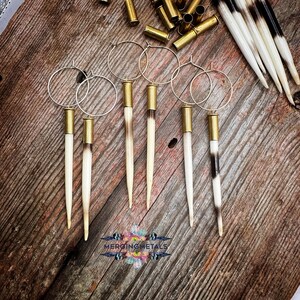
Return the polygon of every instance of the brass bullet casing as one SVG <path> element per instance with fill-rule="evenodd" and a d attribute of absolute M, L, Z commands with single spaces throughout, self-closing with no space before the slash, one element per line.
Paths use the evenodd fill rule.
<path fill-rule="evenodd" d="M 186 33 L 181 37 L 173 43 L 173 45 L 177 51 L 181 50 L 183 48 L 193 40 L 197 37 L 197 33 L 192 29 Z"/>
<path fill-rule="evenodd" d="M 171 21 L 176 23 L 178 20 L 178 15 L 177 10 L 172 0 L 162 0 L 162 2 L 168 17 Z"/>
<path fill-rule="evenodd" d="M 73 108 L 65 108 L 65 134 L 74 134 L 74 119 L 75 109 Z"/>
<path fill-rule="evenodd" d="M 169 40 L 169 34 L 161 30 L 148 25 L 145 27 L 144 34 L 147 36 L 162 42 L 166 44 Z"/>
<path fill-rule="evenodd" d="M 183 20 L 183 17 L 181 13 L 177 7 L 176 8 L 175 6 L 178 17 L 178 20 L 177 18 L 176 24 L 180 24 Z"/>
<path fill-rule="evenodd" d="M 192 106 L 186 105 L 185 104 L 182 108 L 182 119 L 183 133 L 190 132 L 192 132 Z"/>
<path fill-rule="evenodd" d="M 202 20 L 203 16 L 205 12 L 205 7 L 201 5 L 198 5 L 196 8 L 196 9 L 193 15 L 193 23 L 195 26 L 199 24 Z"/>
<path fill-rule="evenodd" d="M 173 43 L 173 45 L 177 51 L 178 51 L 184 47 L 197 37 L 200 34 L 206 31 L 212 27 L 218 24 L 219 22 L 218 18 L 214 15 L 213 16 L 205 20 L 198 25 L 193 28 L 193 29 L 189 31 L 180 38 Z"/>
<path fill-rule="evenodd" d="M 187 0 L 177 0 L 176 3 L 177 8 L 181 11 L 183 11 L 187 3 Z"/>
<path fill-rule="evenodd" d="M 178 32 L 181 36 L 182 35 L 187 32 L 191 30 L 193 27 L 193 16 L 190 14 L 184 14 L 183 16 L 183 20 L 180 26 L 179 27 Z"/>
<path fill-rule="evenodd" d="M 193 14 L 195 11 L 197 6 L 200 5 L 201 1 L 202 0 L 192 0 L 189 5 L 186 11 L 186 13 Z"/>
<path fill-rule="evenodd" d="M 125 0 L 125 4 L 127 12 L 129 23 L 130 21 L 130 26 L 136 26 L 140 23 L 139 22 L 136 11 L 133 1 L 134 0 Z"/>
<path fill-rule="evenodd" d="M 175 28 L 175 24 L 170 21 L 163 6 L 161 5 L 157 7 L 156 10 L 163 24 L 166 28 L 169 31 L 173 30 Z"/>
<path fill-rule="evenodd" d="M 218 114 L 209 114 L 208 117 L 208 121 L 209 135 L 210 141 L 218 141 L 219 139 L 219 131 L 218 118 Z"/>
<path fill-rule="evenodd" d="M 133 107 L 133 81 L 129 81 L 124 81 L 123 83 L 123 87 L 124 107 Z"/>
<path fill-rule="evenodd" d="M 214 15 L 206 19 L 202 22 L 196 26 L 195 25 L 194 29 L 198 35 L 217 25 L 219 22 L 219 20 L 216 15 Z"/>
<path fill-rule="evenodd" d="M 147 109 L 150 110 L 156 110 L 157 108 L 157 85 L 152 84 L 148 84 L 150 85 L 147 85 Z"/>
<path fill-rule="evenodd" d="M 94 136 L 94 119 L 89 117 L 82 119 L 84 120 L 83 137 L 83 143 L 86 144 L 93 144 Z"/>

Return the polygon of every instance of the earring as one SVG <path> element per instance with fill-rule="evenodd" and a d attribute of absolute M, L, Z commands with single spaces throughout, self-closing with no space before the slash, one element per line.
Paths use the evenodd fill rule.
<path fill-rule="evenodd" d="M 82 172 L 82 200 L 83 210 L 84 232 L 84 238 L 85 242 L 88 238 L 89 232 L 89 215 L 91 194 L 92 174 L 92 146 L 94 142 L 94 117 L 101 117 L 105 116 L 111 112 L 115 107 L 118 99 L 117 90 L 113 82 L 107 78 L 101 75 L 93 75 L 85 79 L 78 87 L 76 91 L 76 101 L 78 106 L 82 112 L 86 115 L 83 119 L 84 126 L 83 127 L 83 149 Z M 80 90 L 84 84 L 97 79 L 104 80 L 110 84 L 113 88 L 115 93 L 115 99 L 112 106 L 105 112 L 100 114 L 94 114 L 90 113 L 83 109 L 81 105 L 82 99 L 79 100 L 79 94 Z"/>
<path fill-rule="evenodd" d="M 172 91 L 177 100 L 181 101 L 183 104 L 182 109 L 182 123 L 183 133 L 184 155 L 185 179 L 186 187 L 186 191 L 189 213 L 189 218 L 190 226 L 193 227 L 194 218 L 193 205 L 193 193 L 194 195 L 193 186 L 193 167 L 192 144 L 192 107 L 196 103 L 183 100 L 175 91 L 174 82 L 175 77 L 179 73 L 181 69 L 189 65 L 201 70 L 205 71 L 202 67 L 192 62 L 192 56 L 189 62 L 181 65 L 176 69 L 172 75 L 171 80 L 171 85 Z M 212 82 L 208 73 L 207 76 L 209 78 L 210 86 L 209 92 L 205 99 L 200 102 L 206 101 L 211 93 L 212 87 Z"/>
<path fill-rule="evenodd" d="M 172 79 L 162 82 L 155 81 L 150 79 L 151 78 L 146 77 L 145 73 L 146 69 L 142 70 L 141 65 L 141 60 L 143 55 L 148 53 L 147 52 L 150 48 L 155 49 L 161 49 L 166 50 L 170 52 L 174 55 L 179 67 L 180 63 L 178 57 L 175 52 L 170 49 L 166 47 L 160 46 L 152 46 L 147 42 L 147 46 L 142 53 L 139 59 L 139 68 L 140 72 L 144 78 L 146 80 L 150 83 L 147 86 L 147 198 L 146 202 L 147 210 L 149 210 L 151 201 L 151 195 L 153 183 L 154 168 L 155 156 L 155 128 L 156 126 L 155 121 L 155 117 L 157 106 L 157 87 L 160 85 L 166 85 L 170 83 Z M 178 75 L 176 73 L 175 77 Z"/>
<path fill-rule="evenodd" d="M 74 119 L 75 109 L 78 103 L 73 103 L 71 100 L 68 104 L 64 104 L 64 101 L 59 100 L 54 97 L 51 88 L 52 81 L 58 74 L 67 70 L 76 70 L 86 78 L 86 74 L 80 68 L 76 67 L 74 63 L 68 67 L 64 67 L 60 68 L 53 73 L 50 77 L 48 81 L 48 93 L 50 98 L 55 104 L 64 108 L 65 114 L 65 195 L 67 218 L 67 228 L 70 229 L 71 225 L 72 212 L 73 192 L 73 156 L 74 134 Z M 88 84 L 87 90 L 82 100 L 83 101 L 87 95 L 89 88 Z"/>
<path fill-rule="evenodd" d="M 108 67 L 110 71 L 114 76 L 122 81 L 123 89 L 124 116 L 125 124 L 125 139 L 126 161 L 126 177 L 128 194 L 129 204 L 129 208 L 132 208 L 133 196 L 134 170 L 134 149 L 133 126 L 133 82 L 142 76 L 139 74 L 133 77 L 122 77 L 118 75 L 113 71 L 112 64 L 111 56 L 113 52 L 118 46 L 126 44 L 132 44 L 137 46 L 141 48 L 144 53 L 144 48 L 139 44 L 133 41 L 123 41 L 113 45 L 113 47 L 109 53 L 107 59 Z M 147 69 L 148 63 L 148 58 L 146 53 L 146 63 L 145 70 Z"/>
<path fill-rule="evenodd" d="M 233 92 L 233 86 L 231 81 L 227 75 L 223 72 L 218 70 L 206 70 L 206 71 L 196 74 L 192 80 L 190 84 L 190 93 L 193 100 L 196 105 L 208 112 L 208 125 L 210 145 L 211 168 L 212 182 L 214 202 L 215 207 L 217 214 L 217 220 L 219 235 L 222 236 L 223 234 L 223 225 L 221 209 L 222 202 L 221 183 L 220 175 L 219 152 L 219 147 L 218 143 L 219 139 L 219 119 L 217 111 L 224 109 L 228 105 L 232 98 Z M 225 79 L 229 82 L 230 86 L 230 93 L 227 101 L 222 105 L 216 108 L 205 108 L 201 103 L 205 101 L 197 102 L 193 94 L 193 85 L 196 79 L 203 74 L 208 74 L 211 73 L 218 73 L 225 77 Z M 209 96 L 212 94 L 210 92 Z"/>

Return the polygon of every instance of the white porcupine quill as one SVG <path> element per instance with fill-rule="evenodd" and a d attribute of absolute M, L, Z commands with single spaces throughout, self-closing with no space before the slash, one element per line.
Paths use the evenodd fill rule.
<path fill-rule="evenodd" d="M 250 66 L 256 74 L 261 82 L 264 86 L 264 87 L 268 88 L 268 85 L 261 71 L 251 50 L 243 35 L 238 27 L 238 26 L 229 9 L 225 3 L 221 0 L 215 0 L 214 2 L 217 7 L 219 12 L 223 19 L 226 25 L 241 51 Z"/>
<path fill-rule="evenodd" d="M 73 138 L 74 140 L 73 134 L 65 134 L 65 196 L 66 200 L 67 222 L 67 226 L 69 230 L 71 226 L 72 209 L 73 187 L 73 142 L 74 144 Z"/>
<path fill-rule="evenodd" d="M 131 107 L 124 107 L 125 128 L 126 132 L 125 140 L 126 146 L 126 175 L 128 194 L 129 203 L 129 207 L 132 208 L 133 196 L 133 191 L 134 169 L 134 151 L 133 144 L 134 146 L 133 139 L 133 108 Z"/>
<path fill-rule="evenodd" d="M 295 105 L 288 83 L 285 71 L 279 54 L 267 24 L 265 20 L 261 15 L 257 9 L 253 1 L 251 0 L 246 0 L 249 9 L 250 7 L 252 14 L 252 15 L 255 19 L 258 28 L 267 48 L 270 55 L 280 81 L 287 97 L 289 101 L 293 106 Z"/>
<path fill-rule="evenodd" d="M 278 21 L 271 5 L 268 0 L 256 0 L 255 2 L 258 9 L 265 19 L 271 32 L 278 50 L 282 58 L 286 64 L 296 84 L 300 86 L 300 80 L 299 75 L 294 62 L 291 52 L 286 39 Z"/>
<path fill-rule="evenodd" d="M 89 234 L 89 213 L 90 205 L 91 191 L 92 169 L 92 145 L 90 144 L 84 144 L 83 154 L 82 171 L 82 200 L 83 208 L 84 230 L 84 238 L 85 242 L 88 238 Z"/>

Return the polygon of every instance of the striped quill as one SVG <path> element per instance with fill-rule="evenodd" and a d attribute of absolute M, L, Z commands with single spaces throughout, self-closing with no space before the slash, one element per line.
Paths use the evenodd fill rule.
<path fill-rule="evenodd" d="M 250 66 L 256 74 L 263 85 L 268 89 L 268 85 L 261 71 L 251 50 L 242 33 L 238 27 L 238 26 L 229 9 L 226 4 L 223 0 L 212 0 L 213 4 L 217 7 L 219 12 L 228 28 L 237 44 Z"/>
<path fill-rule="evenodd" d="M 293 78 L 297 85 L 300 85 L 300 81 L 299 76 L 289 47 L 286 39 L 280 26 L 275 14 L 269 1 L 267 0 L 256 0 L 255 3 L 262 16 L 264 16 L 274 40 L 278 50 L 282 58 L 286 64 Z"/>
<path fill-rule="evenodd" d="M 217 222 L 218 226 L 219 236 L 223 236 L 223 227 L 221 207 L 222 203 L 221 184 L 220 176 L 219 159 L 218 142 L 219 138 L 218 119 L 218 114 L 209 114 L 208 117 L 210 144 L 211 167 L 212 173 L 212 181 L 213 191 L 214 203 L 217 215 Z"/>
<path fill-rule="evenodd" d="M 266 73 L 266 71 L 254 42 L 248 28 L 244 19 L 242 15 L 238 10 L 232 0 L 225 0 L 226 3 L 235 20 L 239 27 L 253 54 L 261 70 L 265 73 Z"/>
<path fill-rule="evenodd" d="M 282 93 L 282 88 L 270 55 L 258 29 L 253 18 L 252 17 L 249 10 L 248 9 L 245 0 L 234 0 L 234 2 L 244 17 L 244 18 L 252 36 L 256 46 L 263 61 L 265 66 L 274 82 L 279 92 Z"/>
<path fill-rule="evenodd" d="M 260 13 L 252 0 L 245 0 L 259 30 L 267 48 L 272 60 L 281 83 L 287 97 L 290 103 L 294 106 L 295 104 L 292 97 L 288 83 L 285 71 L 279 54 L 267 24 L 263 17 Z"/>

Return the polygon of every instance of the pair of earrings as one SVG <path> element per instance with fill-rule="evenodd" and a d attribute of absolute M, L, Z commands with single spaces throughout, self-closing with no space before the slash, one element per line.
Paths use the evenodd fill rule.
<path fill-rule="evenodd" d="M 89 78 L 86 73 L 73 64 L 71 66 L 63 67 L 55 71 L 50 77 L 48 83 L 48 93 L 51 100 L 57 105 L 64 108 L 65 112 L 65 194 L 67 217 L 67 226 L 70 230 L 72 215 L 73 191 L 73 165 L 75 115 L 75 109 L 79 108 L 84 115 L 83 120 L 83 144 L 82 167 L 82 202 L 83 210 L 84 232 L 84 240 L 88 240 L 89 230 L 89 215 L 91 195 L 92 177 L 92 146 L 94 142 L 94 118 L 106 116 L 108 114 L 115 108 L 118 99 L 117 90 L 113 82 L 106 77 L 101 75 L 91 75 Z M 91 81 L 95 80 L 103 80 L 113 87 L 115 94 L 115 98 L 111 107 L 103 113 L 95 114 L 89 112 L 83 108 L 82 103 L 87 99 L 90 89 Z M 75 70 L 83 77 L 83 81 L 77 86 L 75 96 L 68 104 L 64 104 L 64 101 L 55 97 L 51 88 L 54 78 L 62 72 L 68 70 Z M 83 87 L 87 87 L 83 97 L 80 97 L 80 92 Z M 76 78 L 74 78 L 74 82 L 76 82 Z"/>
<path fill-rule="evenodd" d="M 133 127 L 133 83 L 142 76 L 149 84 L 147 86 L 147 177 L 147 197 L 146 202 L 147 210 L 149 210 L 151 202 L 151 195 L 153 183 L 155 156 L 155 135 L 156 121 L 155 121 L 157 106 L 157 92 L 158 86 L 163 86 L 169 84 L 171 80 L 159 82 L 148 77 L 145 74 L 148 67 L 148 49 L 162 49 L 171 52 L 176 58 L 178 66 L 180 66 L 179 60 L 175 52 L 166 47 L 158 46 L 151 46 L 148 42 L 145 48 L 137 42 L 125 40 L 113 45 L 111 50 L 108 55 L 107 61 L 109 69 L 114 76 L 122 81 L 123 87 L 123 98 L 124 108 L 126 151 L 126 178 L 129 203 L 129 207 L 132 208 L 133 200 L 134 170 L 134 150 Z M 124 44 L 128 45 L 132 44 L 138 46 L 142 51 L 138 60 L 138 65 L 139 71 L 137 75 L 131 78 L 119 75 L 113 70 L 112 57 L 112 52 L 119 46 L 125 45 Z M 145 56 L 146 62 L 144 68 L 142 65 L 142 60 Z"/>
<path fill-rule="evenodd" d="M 231 100 L 233 93 L 233 86 L 231 81 L 227 75 L 223 72 L 218 70 L 206 70 L 193 62 L 191 57 L 189 62 L 183 64 L 176 69 L 172 75 L 171 83 L 172 91 L 176 98 L 184 104 L 182 108 L 183 141 L 184 147 L 184 159 L 185 171 L 186 191 L 189 210 L 189 218 L 191 228 L 194 222 L 193 203 L 193 167 L 192 144 L 192 107 L 196 105 L 207 112 L 210 147 L 211 167 L 212 183 L 214 203 L 217 215 L 218 232 L 221 237 L 223 234 L 223 225 L 221 209 L 222 204 L 222 200 L 219 157 L 219 117 L 218 112 L 226 107 Z M 213 88 L 210 73 L 217 73 L 224 77 L 228 82 L 230 86 L 230 91 L 228 99 L 221 105 L 215 108 L 211 107 L 207 108 L 202 104 L 209 99 L 212 94 Z M 173 82 L 175 77 L 182 68 L 189 65 L 190 65 L 200 70 L 192 79 L 189 84 L 189 89 L 192 102 L 185 101 L 176 93 Z M 193 87 L 197 78 L 202 75 L 206 75 L 208 77 L 210 84 L 209 92 L 205 98 L 200 101 L 195 99 Z"/>

